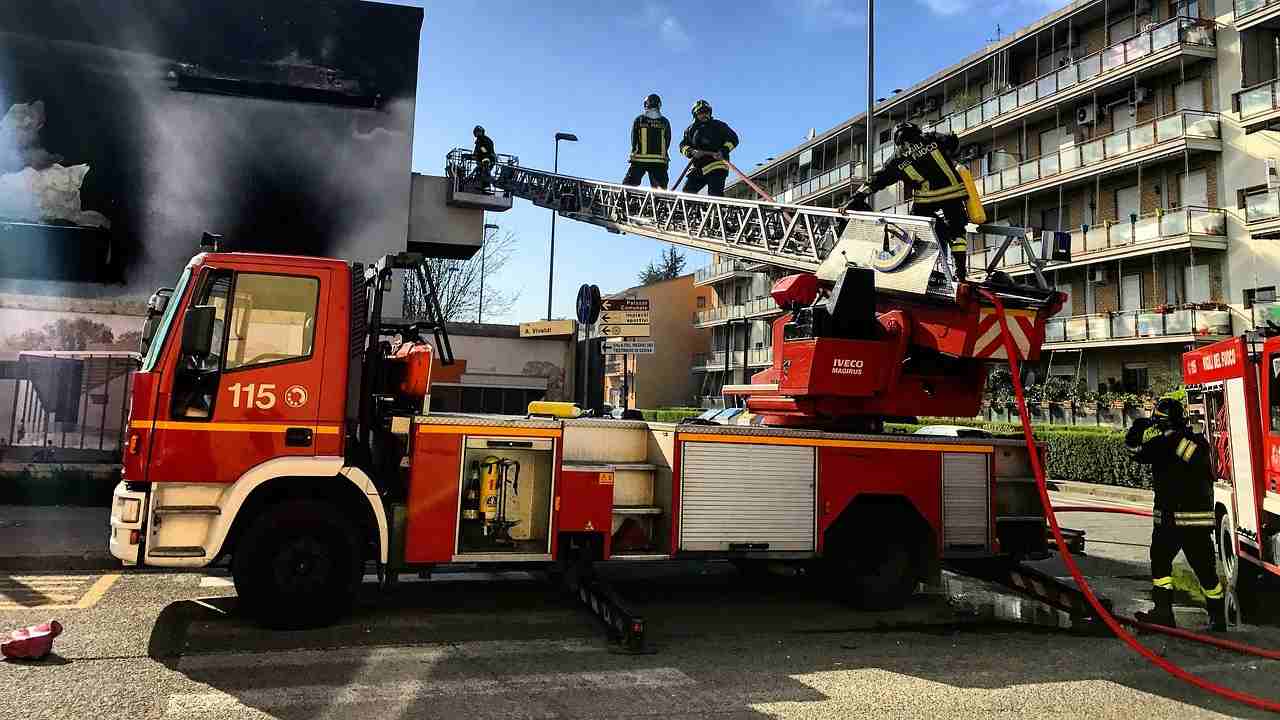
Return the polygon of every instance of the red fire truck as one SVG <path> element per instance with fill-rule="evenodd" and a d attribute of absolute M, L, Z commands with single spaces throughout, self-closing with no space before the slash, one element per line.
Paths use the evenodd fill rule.
<path fill-rule="evenodd" d="M 1260 595 L 1253 588 L 1263 577 L 1280 575 L 1280 337 L 1254 333 L 1225 340 L 1190 351 L 1183 356 L 1183 373 L 1194 415 L 1203 421 L 1207 438 L 1214 448 L 1216 535 L 1221 559 L 1236 599 L 1244 606 Z"/>
<path fill-rule="evenodd" d="M 378 306 L 398 260 L 388 257 L 371 269 L 339 260 L 236 253 L 204 253 L 194 257 L 171 292 L 157 296 L 144 361 L 135 379 L 123 468 L 112 511 L 110 549 L 129 566 L 204 567 L 228 557 L 242 603 L 272 626 L 307 625 L 331 621 L 347 608 L 368 560 L 390 575 L 455 563 L 563 567 L 596 560 L 630 562 L 680 557 L 799 561 L 822 558 L 839 568 L 839 592 L 870 607 L 895 607 L 946 559 L 1020 555 L 1044 549 L 1044 521 L 1021 442 L 854 434 L 753 426 L 663 425 L 596 419 L 423 414 L 431 350 L 420 327 L 383 325 Z"/>

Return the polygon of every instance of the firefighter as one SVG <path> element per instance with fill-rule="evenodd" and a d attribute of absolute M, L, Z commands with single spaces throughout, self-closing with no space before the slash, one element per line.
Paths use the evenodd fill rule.
<path fill-rule="evenodd" d="M 728 164 L 729 154 L 739 143 L 738 135 L 725 123 L 712 117 L 712 106 L 705 100 L 698 100 L 692 107 L 693 122 L 685 131 L 679 148 L 682 155 L 692 160 L 688 178 L 682 190 L 687 193 L 696 193 L 705 187 L 709 196 L 723 197 L 729 168 Z"/>
<path fill-rule="evenodd" d="M 1152 539 L 1150 552 L 1154 611 L 1136 613 L 1137 620 L 1148 623 L 1174 627 L 1172 563 L 1180 548 L 1196 573 L 1205 596 L 1212 630 L 1226 630 L 1224 588 L 1217 574 L 1212 537 L 1214 525 L 1212 474 L 1208 441 L 1188 427 L 1181 401 L 1167 396 L 1158 401 L 1152 417 L 1137 419 L 1126 435 L 1125 442 L 1135 461 L 1152 466 L 1155 497 Z"/>
<path fill-rule="evenodd" d="M 492 182 L 492 168 L 496 158 L 496 153 L 493 141 L 486 135 L 485 130 L 482 126 L 478 125 L 472 130 L 475 141 L 473 152 L 473 158 L 476 163 L 476 176 L 481 183 L 481 189 L 489 186 Z"/>
<path fill-rule="evenodd" d="M 631 152 L 629 158 L 629 166 L 622 184 L 630 186 L 638 186 L 647 172 L 651 187 L 665 189 L 668 185 L 669 146 L 671 139 L 671 129 L 669 121 L 661 114 L 661 98 L 656 94 L 648 94 L 643 103 L 644 112 L 633 121 L 631 133 Z"/>
<path fill-rule="evenodd" d="M 952 252 L 957 277 L 963 280 L 966 274 L 967 258 L 966 226 L 968 222 L 985 222 L 985 218 L 971 218 L 973 212 L 981 212 L 980 202 L 974 210 L 971 195 L 976 196 L 976 189 L 964 177 L 968 172 L 957 167 L 956 157 L 960 143 L 954 134 L 946 133 L 924 132 L 915 123 L 903 122 L 895 127 L 893 137 L 895 152 L 877 172 L 853 194 L 845 210 L 870 210 L 870 198 L 874 193 L 901 181 L 912 201 L 911 214 L 938 218 L 938 232 L 942 241 L 948 243 Z"/>

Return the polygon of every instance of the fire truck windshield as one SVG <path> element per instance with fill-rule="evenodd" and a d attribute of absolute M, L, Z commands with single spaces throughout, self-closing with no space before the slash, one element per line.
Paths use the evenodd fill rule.
<path fill-rule="evenodd" d="M 169 299 L 154 335 L 151 339 L 141 368 L 141 372 L 149 372 L 153 371 L 177 310 L 182 298 L 191 275 L 191 268 L 187 267 L 183 272 Z"/>

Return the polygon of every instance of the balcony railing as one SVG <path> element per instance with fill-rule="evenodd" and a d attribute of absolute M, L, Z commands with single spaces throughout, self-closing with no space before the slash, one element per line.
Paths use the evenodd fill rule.
<path fill-rule="evenodd" d="M 1217 41 L 1214 22 L 1197 18 L 1179 17 L 1164 22 L 1153 28 L 1080 59 L 1065 67 L 1045 74 L 1027 83 L 987 99 L 967 109 L 948 116 L 931 126 L 932 130 L 959 133 L 986 123 L 1081 84 L 1124 68 L 1159 51 L 1177 44 L 1214 47 Z"/>
<path fill-rule="evenodd" d="M 1245 196 L 1245 217 L 1246 223 L 1255 223 L 1280 218 L 1280 192 L 1273 190 Z"/>
<path fill-rule="evenodd" d="M 1280 0 L 1234 0 L 1233 5 L 1234 17 L 1237 22 L 1243 18 L 1268 6 L 1280 4 Z"/>
<path fill-rule="evenodd" d="M 773 354 L 773 348 L 771 347 L 763 347 L 753 348 L 748 351 L 748 366 L 764 366 L 772 364 Z"/>
<path fill-rule="evenodd" d="M 827 189 L 839 184 L 849 182 L 851 178 L 861 178 L 865 175 L 862 171 L 864 163 L 860 162 L 849 162 L 841 164 L 834 168 L 803 180 L 793 181 L 784 192 L 775 195 L 779 203 L 796 203 L 809 196 Z"/>
<path fill-rule="evenodd" d="M 1072 260 L 1087 260 L 1090 255 L 1116 249 L 1166 241 L 1190 235 L 1226 237 L 1226 212 L 1221 209 L 1195 206 L 1170 210 L 1161 210 L 1141 216 L 1132 221 L 1077 228 L 1070 232 Z M 985 267 L 1001 241 L 1003 237 L 986 237 L 985 248 L 972 250 L 970 267 Z M 1025 265 L 1028 261 L 1022 248 L 1011 244 L 998 267 L 1007 269 Z M 979 236 L 970 235 L 970 246 L 974 247 Z"/>
<path fill-rule="evenodd" d="M 1074 316 L 1065 318 L 1051 318 L 1046 325 L 1045 343 L 1121 341 L 1131 339 L 1182 336 L 1227 336 L 1232 334 L 1230 310 L 1177 309 L 1165 311 L 1150 309 Z"/>
<path fill-rule="evenodd" d="M 989 195 L 1011 189 L 1035 181 L 1083 169 L 1164 143 L 1180 139 L 1220 139 L 1220 119 L 1217 113 L 1193 111 L 1180 111 L 1067 148 L 1060 149 L 1016 164 L 1011 167 L 984 175 L 980 180 L 982 194 Z"/>
<path fill-rule="evenodd" d="M 726 361 L 726 353 L 722 350 L 716 351 L 695 353 L 692 358 L 692 369 L 696 371 L 724 369 Z M 729 358 L 730 367 L 734 367 L 733 358 Z M 740 354 L 740 351 L 735 351 L 735 354 Z"/>
<path fill-rule="evenodd" d="M 751 317 L 773 314 L 781 311 L 781 309 L 771 296 L 763 296 L 747 301 L 744 305 L 744 316 Z"/>
<path fill-rule="evenodd" d="M 738 272 L 747 272 L 747 263 L 740 260 L 733 260 L 720 262 L 698 269 L 695 273 L 694 284 L 701 284 L 711 282 L 718 279 L 730 276 Z"/>
<path fill-rule="evenodd" d="M 745 305 L 721 305 L 697 311 L 693 315 L 693 323 L 700 325 L 744 318 Z"/>

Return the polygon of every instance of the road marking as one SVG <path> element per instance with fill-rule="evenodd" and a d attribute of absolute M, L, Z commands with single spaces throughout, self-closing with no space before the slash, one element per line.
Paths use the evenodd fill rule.
<path fill-rule="evenodd" d="M 229 578 L 209 576 L 201 577 L 199 585 L 202 588 L 225 588 L 234 587 L 234 581 Z"/>
<path fill-rule="evenodd" d="M 100 576 L 50 576 L 33 575 L 0 577 L 0 610 L 87 609 L 93 607 L 119 578 L 120 574 L 107 574 Z"/>
<path fill-rule="evenodd" d="M 245 669 L 260 667 L 305 667 L 321 665 L 366 664 L 403 661 L 430 662 L 455 657 L 478 659 L 519 655 L 570 653 L 570 654 L 603 653 L 608 649 L 603 642 L 584 639 L 537 639 L 524 641 L 469 641 L 457 643 L 408 646 L 393 646 L 337 649 L 329 650 L 297 650 L 250 653 L 224 653 L 183 656 L 178 663 L 179 670 L 186 671 Z"/>
<path fill-rule="evenodd" d="M 695 680 L 676 668 L 654 668 L 633 670 L 518 675 L 489 678 L 476 677 L 453 680 L 412 680 L 373 684 L 351 684 L 341 687 L 330 685 L 306 685 L 218 692 L 172 694 L 168 699 L 166 715 L 185 718 L 196 715 L 224 717 L 234 713 L 262 712 L 266 708 L 317 706 L 328 708 L 340 705 L 397 703 L 406 706 L 428 697 L 490 696 L 510 694 L 555 693 L 570 691 L 594 692 L 628 690 L 640 688 L 669 688 L 695 685 Z"/>

